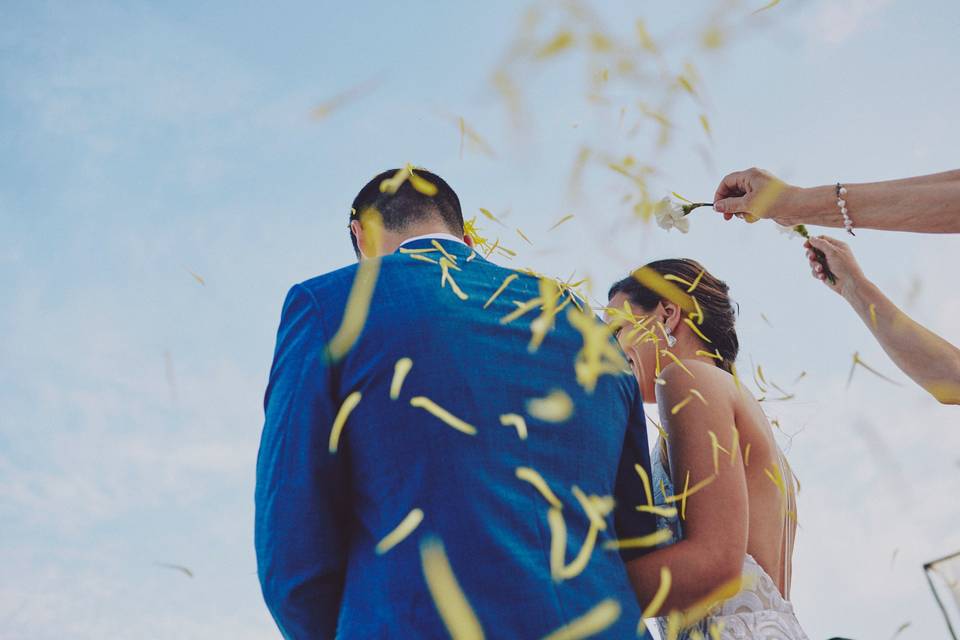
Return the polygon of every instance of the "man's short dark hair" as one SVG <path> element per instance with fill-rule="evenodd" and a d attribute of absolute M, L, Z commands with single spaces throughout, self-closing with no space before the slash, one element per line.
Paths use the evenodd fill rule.
<path fill-rule="evenodd" d="M 392 178 L 400 169 L 393 169 L 382 172 L 370 180 L 361 190 L 353 201 L 350 221 L 357 219 L 362 212 L 371 207 L 380 213 L 386 231 L 403 232 L 415 223 L 434 218 L 442 221 L 452 235 L 462 236 L 464 232 L 464 222 L 459 198 L 451 187 L 440 177 L 424 169 L 414 168 L 414 173 L 438 188 L 436 194 L 429 196 L 418 191 L 406 179 L 395 193 L 381 192 L 380 186 L 383 181 Z M 360 253 L 356 237 L 351 231 L 351 241 L 358 258 Z"/>

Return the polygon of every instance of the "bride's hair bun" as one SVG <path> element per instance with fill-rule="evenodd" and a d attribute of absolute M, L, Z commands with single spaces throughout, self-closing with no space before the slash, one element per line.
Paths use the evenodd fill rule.
<path fill-rule="evenodd" d="M 688 287 L 681 283 L 697 284 L 691 295 L 695 297 L 703 312 L 703 321 L 697 328 L 711 340 L 711 346 L 716 348 L 723 359 L 716 365 L 731 373 L 739 351 L 739 341 L 735 326 L 737 312 L 729 295 L 729 288 L 727 284 L 710 273 L 696 260 L 681 258 L 654 261 L 644 266 L 663 276 L 669 276 L 684 292 Z M 611 286 L 608 299 L 622 292 L 632 303 L 648 311 L 664 300 L 661 296 L 645 286 L 632 274 Z"/>

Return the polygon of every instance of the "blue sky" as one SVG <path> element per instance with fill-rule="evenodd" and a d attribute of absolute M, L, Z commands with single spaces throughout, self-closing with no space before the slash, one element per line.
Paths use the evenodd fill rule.
<path fill-rule="evenodd" d="M 889 638 L 906 621 L 901 639 L 946 635 L 919 567 L 923 562 L 960 549 L 960 435 L 956 410 L 938 406 L 898 374 L 845 303 L 809 278 L 800 246 L 766 225 L 725 224 L 705 211 L 694 215 L 691 234 L 666 233 L 631 216 L 625 180 L 596 163 L 586 172 L 579 198 L 568 192 L 574 157 L 582 146 L 656 165 L 651 191 L 709 199 L 724 171 L 761 165 L 800 185 L 882 179 L 957 168 L 960 4 L 950 2 L 788 1 L 753 18 L 748 3 L 602 3 L 598 13 L 612 31 L 626 39 L 641 16 L 673 65 L 690 59 L 699 69 L 701 104 L 678 97 L 671 145 L 657 150 L 654 127 L 637 115 L 637 102 L 659 103 L 658 85 L 610 81 L 604 103 L 588 101 L 589 71 L 576 50 L 522 70 L 523 124 L 519 129 L 489 80 L 515 33 L 526 6 L 520 3 L 273 3 L 270 7 L 224 3 L 7 3 L 0 11 L 0 280 L 0 400 L 4 409 L 0 424 L 0 631 L 10 638 L 193 637 L 273 638 L 274 628 L 259 598 L 251 540 L 253 469 L 262 417 L 261 401 L 282 299 L 290 284 L 351 262 L 346 226 L 352 196 L 373 173 L 409 161 L 434 169 L 456 188 L 469 216 L 484 207 L 500 215 L 510 228 L 486 228 L 521 253 L 513 263 L 565 277 L 573 271 L 592 278 L 596 296 L 632 267 L 662 256 L 694 256 L 727 281 L 741 308 L 742 369 L 752 359 L 798 398 L 767 409 L 793 437 L 784 441 L 803 486 L 793 599 L 811 637 Z M 868 275 L 919 320 L 956 343 L 960 311 L 958 238 L 861 232 L 852 244 Z M 702 51 L 696 40 L 705 23 L 736 23 L 720 51 Z M 492 158 L 468 143 L 462 158 L 455 116 L 462 116 L 495 150 Z M 322 120 L 310 119 L 316 105 L 357 85 L 367 89 Z M 844 389 L 852 352 L 904 384 L 897 388 L 861 370 Z M 712 142 L 695 121 L 701 111 L 711 119 Z M 155 563 L 185 564 L 194 579 Z M 551 233 L 550 225 L 572 212 L 577 217 Z M 520 226 L 535 244 L 526 246 L 512 228 Z"/>

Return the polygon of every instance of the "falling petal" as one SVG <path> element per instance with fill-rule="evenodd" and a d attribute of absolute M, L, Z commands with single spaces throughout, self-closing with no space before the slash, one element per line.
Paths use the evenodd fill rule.
<path fill-rule="evenodd" d="M 585 614 L 579 617 L 548 635 L 542 640 L 582 640 L 600 634 L 619 619 L 621 612 L 621 605 L 615 599 L 607 599 L 597 605 Z"/>
<path fill-rule="evenodd" d="M 524 417 L 517 414 L 505 414 L 500 416 L 500 421 L 503 426 L 513 426 L 516 430 L 520 439 L 522 440 L 526 440 L 528 435 L 526 423 Z"/>
<path fill-rule="evenodd" d="M 426 397 L 419 396 L 411 399 L 410 404 L 416 408 L 422 408 L 449 426 L 468 435 L 476 435 L 477 431 L 476 428 L 453 415 Z"/>
<path fill-rule="evenodd" d="M 190 578 L 195 578 L 194 573 L 190 569 L 186 567 L 181 565 L 165 563 L 157 562 L 156 565 L 160 567 L 177 571 L 185 575 Z"/>
<path fill-rule="evenodd" d="M 362 394 L 358 391 L 354 391 L 343 402 L 336 416 L 331 431 L 329 439 L 329 451 L 332 455 L 337 452 L 338 446 L 342 431 L 350 414 L 354 410 L 361 400 Z"/>
<path fill-rule="evenodd" d="M 420 508 L 415 508 L 404 518 L 398 526 L 378 543 L 375 549 L 377 555 L 384 555 L 405 539 L 420 525 L 424 518 L 424 513 Z"/>
<path fill-rule="evenodd" d="M 436 538 L 428 538 L 421 545 L 420 549 L 423 572 L 430 592 L 438 612 L 453 640 L 482 640 L 484 635 L 481 625 L 460 586 L 454 574 L 442 542 Z"/>
<path fill-rule="evenodd" d="M 540 474 L 532 468 L 526 467 L 518 467 L 515 472 L 516 477 L 529 483 L 534 486 L 553 508 L 557 510 L 562 510 L 562 503 L 553 492 Z"/>
<path fill-rule="evenodd" d="M 644 619 L 656 617 L 660 611 L 670 591 L 672 583 L 672 576 L 668 567 L 661 567 L 661 571 L 660 584 L 654 596 L 649 603 L 643 610 L 638 630 L 638 636 L 646 629 Z"/>
<path fill-rule="evenodd" d="M 412 359 L 405 357 L 398 360 L 395 364 L 395 368 L 390 390 L 390 398 L 393 400 L 398 400 L 403 384 L 413 365 Z"/>
<path fill-rule="evenodd" d="M 575 217 L 574 214 L 568 214 L 562 218 L 548 229 L 549 232 L 557 228 L 561 225 Z"/>
<path fill-rule="evenodd" d="M 665 543 L 671 541 L 673 537 L 670 529 L 660 529 L 653 533 L 638 537 L 613 540 L 607 541 L 604 545 L 604 549 L 609 550 L 649 548 L 655 547 Z"/>
<path fill-rule="evenodd" d="M 753 15 L 755 15 L 773 8 L 780 4 L 781 0 L 771 0 L 769 3 L 752 12 Z"/>
<path fill-rule="evenodd" d="M 567 393 L 559 389 L 555 389 L 546 397 L 527 400 L 526 406 L 527 412 L 533 417 L 544 422 L 555 423 L 561 423 L 566 421 L 572 416 L 574 409 L 573 402 Z"/>
<path fill-rule="evenodd" d="M 572 33 L 568 31 L 561 31 L 551 40 L 536 53 L 536 57 L 543 59 L 551 57 L 573 46 L 574 42 L 574 37 Z"/>

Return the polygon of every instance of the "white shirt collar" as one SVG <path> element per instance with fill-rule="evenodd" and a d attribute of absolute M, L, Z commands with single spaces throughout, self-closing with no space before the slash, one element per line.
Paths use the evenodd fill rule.
<path fill-rule="evenodd" d="M 432 234 L 427 234 L 409 238 L 403 241 L 400 245 L 400 247 L 412 242 L 420 240 L 429 240 L 433 239 L 454 241 L 464 245 L 466 244 L 463 239 L 447 233 L 434 233 Z"/>

